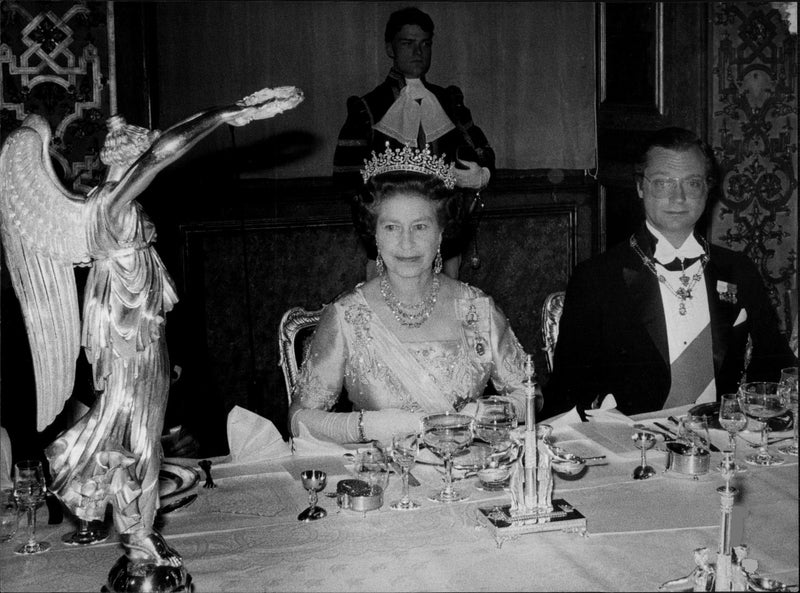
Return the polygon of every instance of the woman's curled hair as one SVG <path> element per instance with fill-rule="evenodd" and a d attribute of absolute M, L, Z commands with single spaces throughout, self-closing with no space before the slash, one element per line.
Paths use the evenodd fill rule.
<path fill-rule="evenodd" d="M 378 207 L 386 200 L 399 193 L 419 195 L 430 200 L 434 203 L 437 221 L 442 231 L 442 254 L 445 259 L 458 254 L 462 246 L 458 240 L 465 229 L 467 213 L 464 204 L 464 196 L 457 190 L 447 189 L 443 181 L 437 177 L 420 173 L 404 171 L 382 173 L 373 177 L 363 186 L 361 192 L 354 197 L 352 203 L 352 215 L 355 228 L 367 251 L 369 257 L 374 259 L 377 254 L 375 236 L 376 232 Z"/>

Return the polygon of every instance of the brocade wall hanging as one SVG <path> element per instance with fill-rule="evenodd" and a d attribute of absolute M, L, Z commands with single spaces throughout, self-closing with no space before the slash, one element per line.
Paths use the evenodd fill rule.
<path fill-rule="evenodd" d="M 712 221 L 712 242 L 746 253 L 758 266 L 785 334 L 792 337 L 793 347 L 797 353 L 797 241 L 798 237 L 797 178 L 798 174 L 797 93 L 797 32 L 790 33 L 789 25 L 777 3 L 751 3 L 738 2 L 713 4 L 712 63 L 712 144 L 721 168 L 722 196 Z"/>
<path fill-rule="evenodd" d="M 99 152 L 106 133 L 106 120 L 115 110 L 113 24 L 113 2 L 17 2 L 3 1 L 0 5 L 0 66 L 3 70 L 0 85 L 0 141 L 20 125 L 28 114 L 37 113 L 48 119 L 53 131 L 50 153 L 55 169 L 65 186 L 84 193 L 99 182 L 105 167 L 99 162 Z"/>

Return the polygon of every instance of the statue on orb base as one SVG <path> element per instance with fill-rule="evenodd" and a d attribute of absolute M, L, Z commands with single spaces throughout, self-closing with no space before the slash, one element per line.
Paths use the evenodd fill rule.
<path fill-rule="evenodd" d="M 48 154 L 51 130 L 45 118 L 31 114 L 8 138 L 0 153 L 0 233 L 13 286 L 20 302 L 33 355 L 37 392 L 37 429 L 41 431 L 52 422 L 72 393 L 80 345 L 92 367 L 96 402 L 76 424 L 59 435 L 46 451 L 52 478 L 51 488 L 74 515 L 87 521 L 103 520 L 109 502 L 125 553 L 109 573 L 108 590 L 180 591 L 192 588 L 181 557 L 153 527 L 159 503 L 158 486 L 162 451 L 160 441 L 168 395 L 170 370 L 165 332 L 166 313 L 178 302 L 175 287 L 153 245 L 156 237 L 155 227 L 135 200 L 157 175 L 221 124 L 239 126 L 272 117 L 301 103 L 304 95 L 296 87 L 265 88 L 234 104 L 202 111 L 160 133 L 127 124 L 121 116 L 112 116 L 100 160 L 109 167 L 104 181 L 86 195 L 70 193 L 58 181 Z M 83 299 L 83 322 L 80 318 L 73 265 L 91 266 Z"/>

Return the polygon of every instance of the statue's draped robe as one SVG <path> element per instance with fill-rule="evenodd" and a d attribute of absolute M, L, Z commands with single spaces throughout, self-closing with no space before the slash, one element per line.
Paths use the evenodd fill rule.
<path fill-rule="evenodd" d="M 107 502 L 112 501 L 120 511 L 114 515 L 119 533 L 145 535 L 151 531 L 158 506 L 158 479 L 161 457 L 160 439 L 168 395 L 170 371 L 165 335 L 165 315 L 177 301 L 175 287 L 152 244 L 155 239 L 155 228 L 135 200 L 125 207 L 116 224 L 109 217 L 109 205 L 115 194 L 102 186 L 88 195 L 86 227 L 89 246 L 95 258 L 88 277 L 84 298 L 82 344 L 93 369 L 94 384 L 98 397 L 88 413 L 71 428 L 62 433 L 48 448 L 47 453 L 53 477 L 52 488 L 74 514 L 88 520 L 103 519 Z"/>

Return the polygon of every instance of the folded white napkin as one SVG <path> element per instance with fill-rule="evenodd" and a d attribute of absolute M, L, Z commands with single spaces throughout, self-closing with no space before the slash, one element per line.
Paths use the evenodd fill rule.
<path fill-rule="evenodd" d="M 351 450 L 339 444 L 329 441 L 319 439 L 311 434 L 305 424 L 301 420 L 297 420 L 298 435 L 292 438 L 292 450 L 295 456 L 341 456 L 342 454 Z"/>
<path fill-rule="evenodd" d="M 228 415 L 227 432 L 231 458 L 233 462 L 238 463 L 275 459 L 292 455 L 288 444 L 283 439 L 280 433 L 271 421 L 257 414 L 236 405 Z"/>
<path fill-rule="evenodd" d="M 612 394 L 607 394 L 603 399 L 600 405 L 599 409 L 589 409 L 585 410 L 587 421 L 592 422 L 623 422 L 629 424 L 633 423 L 627 416 L 616 410 L 617 402 Z M 562 427 L 581 423 L 582 421 L 575 407 L 571 408 L 573 409 L 547 420 L 546 423 L 554 427 L 554 429 Z"/>
<path fill-rule="evenodd" d="M 620 422 L 633 425 L 634 421 L 617 410 L 617 402 L 612 394 L 607 394 L 603 399 L 598 409 L 589 409 L 585 410 L 586 417 L 588 422 L 620 423 Z"/>
<path fill-rule="evenodd" d="M 543 422 L 553 427 L 553 430 L 567 426 L 581 423 L 582 420 L 575 406 L 572 409 L 557 416 L 544 420 Z"/>

